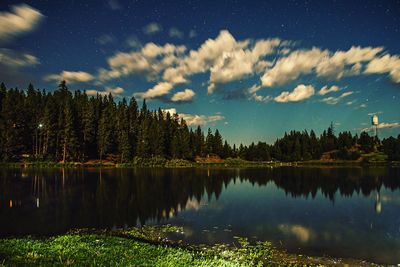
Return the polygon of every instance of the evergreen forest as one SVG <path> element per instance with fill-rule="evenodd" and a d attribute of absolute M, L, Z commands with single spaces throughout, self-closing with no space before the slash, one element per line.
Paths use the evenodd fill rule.
<path fill-rule="evenodd" d="M 25 91 L 14 88 L 7 89 L 3 82 L 0 87 L 0 160 L 4 162 L 20 161 L 24 157 L 36 160 L 71 162 L 83 162 L 94 159 L 98 160 L 111 159 L 117 162 L 131 162 L 135 157 L 144 158 L 160 157 L 167 159 L 179 159 L 194 160 L 198 157 L 216 156 L 222 158 L 239 158 L 251 161 L 300 161 L 321 159 L 327 152 L 331 152 L 330 157 L 335 159 L 352 160 L 358 159 L 361 153 L 381 152 L 387 155 L 388 160 L 400 160 L 400 136 L 386 138 L 382 140 L 363 131 L 359 136 L 348 131 L 336 133 L 332 124 L 318 136 L 314 131 L 291 131 L 271 144 L 260 142 L 237 146 L 229 144 L 222 136 L 218 129 L 212 131 L 209 127 L 206 131 L 199 126 L 191 127 L 177 114 L 171 114 L 162 110 L 149 110 L 145 100 L 139 105 L 134 97 L 116 101 L 111 94 L 107 95 L 88 96 L 84 91 L 77 90 L 72 92 L 68 88 L 66 82 L 62 81 L 52 93 L 35 89 L 31 83 Z"/>

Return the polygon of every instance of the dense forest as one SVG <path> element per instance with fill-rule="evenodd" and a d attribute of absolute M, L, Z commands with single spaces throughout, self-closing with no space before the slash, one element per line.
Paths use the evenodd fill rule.
<path fill-rule="evenodd" d="M 187 126 L 186 122 L 176 114 L 167 113 L 160 109 L 152 111 L 148 109 L 144 99 L 140 108 L 134 96 L 129 100 L 114 101 L 112 95 L 99 95 L 90 97 L 83 91 L 70 92 L 64 80 L 54 92 L 38 91 L 31 83 L 26 90 L 9 89 L 2 83 L 0 87 L 0 160 L 6 162 L 17 161 L 24 157 L 35 160 L 61 161 L 65 162 L 72 161 L 83 162 L 92 159 L 111 159 L 120 162 L 130 162 L 136 157 L 144 158 L 159 157 L 170 159 L 181 159 L 194 160 L 197 156 L 202 157 L 213 155 L 223 158 L 236 157 L 253 161 L 297 161 L 319 159 L 327 152 L 332 152 L 329 157 L 339 159 L 358 159 L 361 152 L 367 153 L 380 150 L 386 154 L 389 160 L 400 160 L 400 134 L 397 138 L 391 137 L 381 140 L 364 132 L 354 136 L 349 132 L 341 132 L 336 137 L 332 123 L 319 137 L 312 131 L 291 131 L 270 145 L 264 142 L 253 143 L 249 145 L 232 146 L 223 138 L 218 130 L 203 132 L 200 126 L 193 128 Z"/>

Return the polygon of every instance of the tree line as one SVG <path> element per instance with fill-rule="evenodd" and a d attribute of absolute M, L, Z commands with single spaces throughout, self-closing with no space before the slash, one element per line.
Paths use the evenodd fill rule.
<path fill-rule="evenodd" d="M 111 94 L 105 95 L 88 96 L 85 91 L 78 90 L 71 92 L 63 80 L 54 92 L 38 91 L 31 83 L 25 91 L 15 88 L 7 89 L 3 82 L 0 86 L 0 161 L 19 161 L 23 156 L 39 160 L 62 161 L 77 161 L 82 162 L 92 159 L 110 159 L 120 162 L 129 162 L 135 157 L 147 158 L 157 157 L 193 160 L 198 156 L 203 157 L 214 155 L 224 158 L 239 157 L 246 160 L 259 161 L 277 160 L 282 161 L 294 161 L 318 159 L 326 152 L 335 150 L 334 157 L 345 159 L 356 159 L 359 155 L 357 150 L 352 149 L 357 146 L 364 152 L 370 152 L 377 149 L 377 144 L 383 143 L 378 147 L 387 154 L 390 160 L 400 160 L 400 134 L 397 138 L 391 137 L 380 141 L 364 132 L 354 136 L 349 132 L 342 132 L 335 136 L 333 124 L 318 137 L 314 131 L 291 131 L 271 144 L 260 142 L 248 145 L 232 146 L 223 138 L 218 129 L 213 132 L 210 128 L 205 134 L 200 126 L 193 128 L 188 126 L 185 121 L 176 114 L 171 114 L 162 110 L 149 110 L 144 99 L 141 108 L 134 97 L 116 102 Z"/>

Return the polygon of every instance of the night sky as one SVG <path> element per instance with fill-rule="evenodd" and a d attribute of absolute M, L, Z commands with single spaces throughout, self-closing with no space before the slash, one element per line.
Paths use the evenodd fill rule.
<path fill-rule="evenodd" d="M 31 81 L 37 89 L 55 90 L 60 80 L 66 80 L 70 89 L 86 90 L 89 95 L 112 93 L 117 100 L 134 96 L 140 101 L 145 97 L 150 107 L 176 110 L 190 125 L 217 128 L 229 142 L 247 144 L 254 140 L 272 142 L 286 131 L 312 129 L 319 133 L 333 122 L 336 132 L 348 130 L 357 133 L 370 127 L 370 115 L 376 113 L 379 117 L 380 136 L 399 135 L 400 128 L 400 1 L 158 1 L 124 1 L 120 0 L 96 1 L 0 1 L 0 79 L 9 87 L 26 88 Z"/>

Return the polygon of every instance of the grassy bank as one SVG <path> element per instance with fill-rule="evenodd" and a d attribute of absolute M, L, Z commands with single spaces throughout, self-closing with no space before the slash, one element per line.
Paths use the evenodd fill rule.
<path fill-rule="evenodd" d="M 203 266 L 278 266 L 327 266 L 335 264 L 365 266 L 377 266 L 363 261 L 311 257 L 290 254 L 274 249 L 269 242 L 259 242 L 251 245 L 245 238 L 237 238 L 236 244 L 229 246 L 225 245 L 203 246 L 185 246 L 178 242 L 168 241 L 165 234 L 171 231 L 182 231 L 174 226 L 165 226 L 160 228 L 156 227 L 135 228 L 128 231 L 109 231 L 97 232 L 81 231 L 44 239 L 27 238 L 0 239 L 0 266 L 31 266 L 35 265 L 58 266 L 64 265 L 79 266 Z"/>
<path fill-rule="evenodd" d="M 162 167 L 169 168 L 192 167 L 269 167 L 292 166 L 374 166 L 379 165 L 400 166 L 400 161 L 387 161 L 387 157 L 381 153 L 370 153 L 368 154 L 364 154 L 357 160 L 314 160 L 290 162 L 268 161 L 249 161 L 238 158 L 232 158 L 213 160 L 208 160 L 204 158 L 200 161 L 192 161 L 180 159 L 167 159 L 160 157 L 145 158 L 135 157 L 131 162 L 121 163 L 105 160 L 92 160 L 85 162 L 64 162 L 66 163 L 49 161 L 31 161 L 7 163 L 0 163 L 0 166 L 11 167 L 65 167 L 69 168 L 82 167 L 99 167 L 122 168 L 145 167 Z"/>

